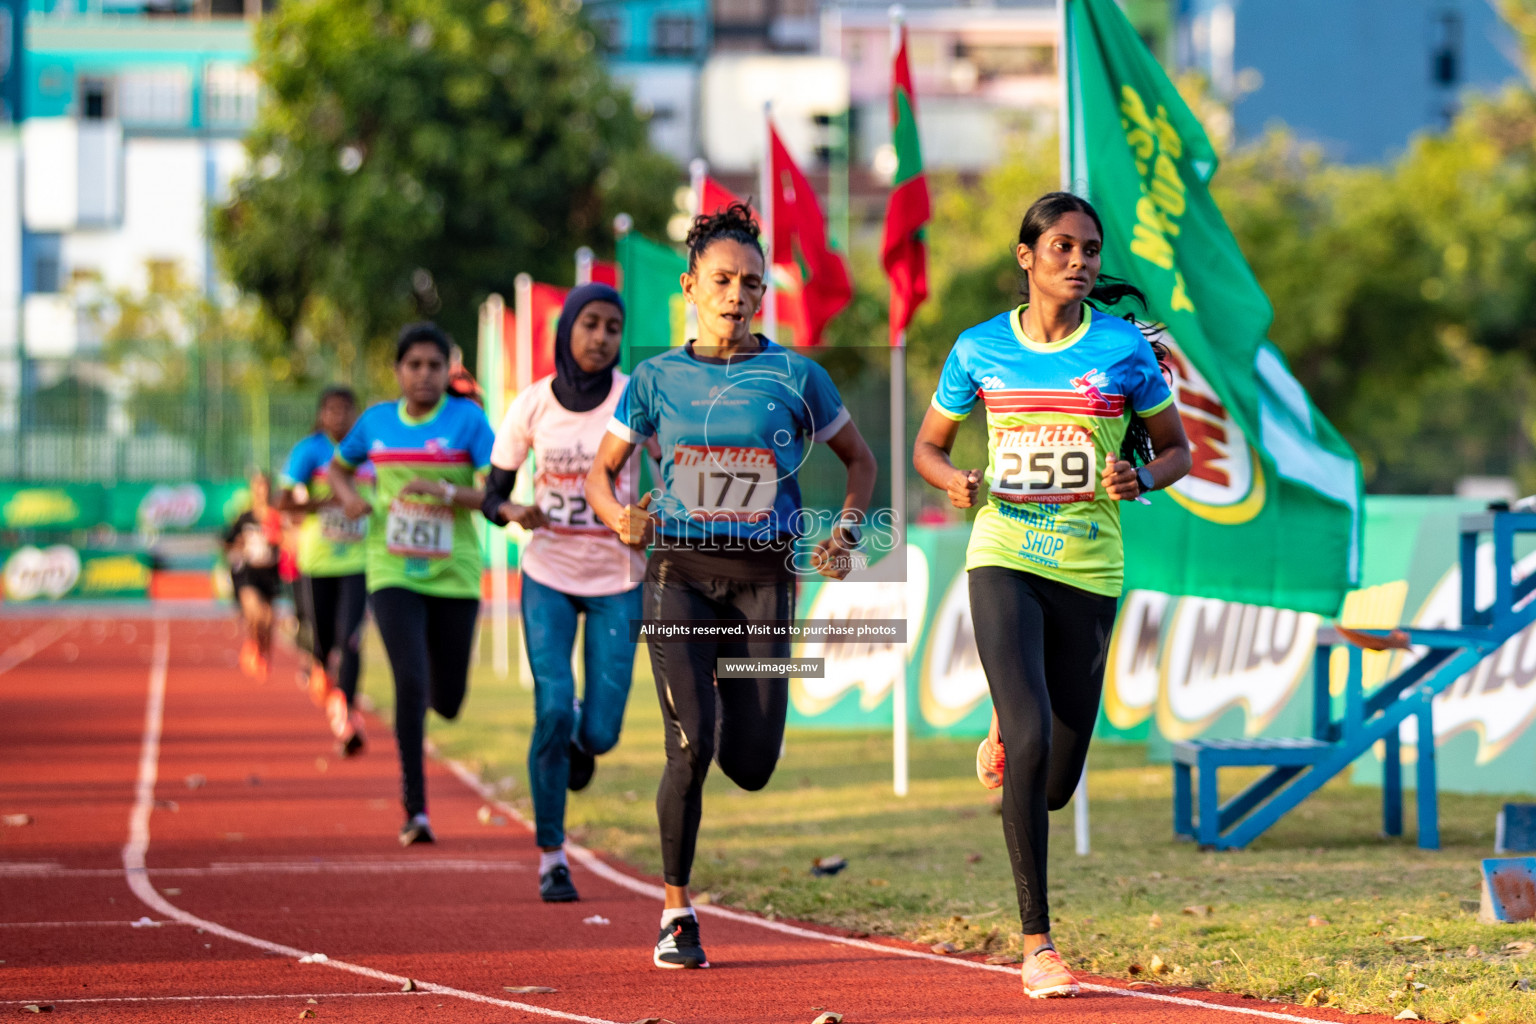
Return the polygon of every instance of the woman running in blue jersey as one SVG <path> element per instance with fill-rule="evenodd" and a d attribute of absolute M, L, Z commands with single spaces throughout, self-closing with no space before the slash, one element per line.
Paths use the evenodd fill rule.
<path fill-rule="evenodd" d="M 592 780 L 596 756 L 608 752 L 618 740 L 631 683 L 635 649 L 630 623 L 640 618 L 644 555 L 624 545 L 591 513 L 584 495 L 584 482 L 628 377 L 617 370 L 624 319 L 623 302 L 617 290 L 594 282 L 572 290 L 564 304 L 555 333 L 555 375 L 541 379 L 518 395 L 497 431 L 483 509 L 487 518 L 501 526 L 513 521 L 534 532 L 520 560 L 522 617 L 535 693 L 535 725 L 527 758 L 540 856 L 540 896 L 546 903 L 578 900 L 564 849 L 566 790 L 580 791 Z M 524 506 L 509 501 L 517 472 L 532 455 L 535 504 Z M 577 702 L 572 660 L 579 617 L 585 617 L 583 697 Z M 639 476 L 637 455 L 622 472 L 618 488 L 628 501 L 636 500 Z"/>
<path fill-rule="evenodd" d="M 1032 998 L 1074 995 L 1079 987 L 1050 942 L 1047 892 L 1048 811 L 1066 806 L 1082 773 L 1099 704 L 1103 672 L 1124 574 L 1118 504 L 1174 483 L 1189 471 L 1192 456 L 1155 348 L 1137 326 L 1100 310 L 1127 297 L 1145 300 L 1134 287 L 1099 277 L 1103 227 L 1089 203 L 1068 193 L 1050 193 L 1029 207 L 1020 229 L 1016 258 L 1025 275 L 1025 304 L 961 333 L 944 365 L 936 393 L 916 439 L 912 462 L 920 475 L 962 509 L 976 505 L 984 478 L 990 494 L 974 520 L 966 559 L 974 633 L 995 709 L 991 733 L 978 752 L 978 773 L 984 785 L 1003 788 L 1003 821 L 1024 933 L 1023 991 Z M 949 458 L 959 425 L 980 398 L 987 409 L 988 471 L 957 468 Z"/>
<path fill-rule="evenodd" d="M 349 387 L 334 385 L 321 392 L 314 432 L 294 446 L 282 475 L 281 511 L 302 514 L 297 555 L 300 577 L 294 588 L 308 622 L 314 662 L 310 670 L 309 688 L 312 701 L 324 709 L 341 756 L 350 757 L 361 751 L 365 744 L 361 715 L 354 708 L 360 671 L 360 647 L 366 608 L 365 556 L 366 518 L 349 519 L 332 493 L 327 473 L 337 445 L 357 420 L 357 398 Z M 371 485 L 373 467 L 365 462 L 359 469 L 358 478 Z"/>
<path fill-rule="evenodd" d="M 802 512 L 796 472 L 811 441 L 826 443 L 848 469 L 846 495 L 831 536 L 812 552 L 811 567 L 831 579 L 846 576 L 876 476 L 876 463 L 824 369 L 752 332 L 750 325 L 766 291 L 766 264 L 757 226 L 739 202 L 714 215 L 695 218 L 687 239 L 689 262 L 681 288 L 698 313 L 698 340 L 640 363 L 628 383 L 587 479 L 586 494 L 594 512 L 627 544 L 642 548 L 653 535 L 656 543 L 644 575 L 644 622 L 687 620 L 793 620 L 796 528 Z M 745 790 L 759 790 L 768 783 L 780 754 L 788 699 L 786 677 L 716 678 L 717 658 L 787 658 L 789 639 L 669 642 L 647 643 L 665 723 L 667 765 L 657 795 L 666 888 L 660 933 L 652 957 L 658 968 L 709 967 L 687 890 L 702 809 L 702 790 L 711 760 L 717 756 L 723 772 Z M 661 443 L 663 484 L 655 509 L 619 501 L 613 483 L 637 445 L 654 437 Z"/>

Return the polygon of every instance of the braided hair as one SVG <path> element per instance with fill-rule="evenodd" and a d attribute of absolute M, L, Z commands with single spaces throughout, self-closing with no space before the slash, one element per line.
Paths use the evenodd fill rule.
<path fill-rule="evenodd" d="M 1102 221 L 1093 207 L 1087 200 L 1068 192 L 1056 191 L 1041 196 L 1026 211 L 1019 230 L 1018 243 L 1033 250 L 1042 235 L 1063 216 L 1072 212 L 1082 213 L 1092 220 L 1102 239 L 1104 235 Z M 1102 312 L 1127 299 L 1139 304 L 1145 313 L 1148 303 L 1143 292 L 1133 284 L 1101 273 L 1086 299 L 1093 308 Z M 1152 440 L 1141 418 L 1133 413 L 1121 446 L 1120 458 L 1134 465 L 1150 463 L 1155 456 Z M 1171 376 L 1169 348 L 1159 339 L 1163 332 L 1161 325 L 1140 321 L 1127 312 L 1122 318 L 1137 327 L 1150 344 L 1157 362 L 1165 377 Z M 1026 303 L 1030 295 L 1027 275 L 1020 285 Z"/>
<path fill-rule="evenodd" d="M 711 244 L 718 240 L 731 240 L 754 249 L 765 259 L 764 251 L 760 240 L 761 230 L 749 206 L 745 202 L 735 201 L 711 214 L 700 215 L 694 218 L 686 238 L 688 253 L 688 267 L 690 274 L 695 271 L 699 260 Z"/>

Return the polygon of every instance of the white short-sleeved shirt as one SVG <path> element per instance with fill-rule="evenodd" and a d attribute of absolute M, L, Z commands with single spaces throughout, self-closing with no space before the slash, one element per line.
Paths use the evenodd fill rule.
<path fill-rule="evenodd" d="M 520 470 L 532 451 L 535 465 L 535 502 L 549 520 L 549 526 L 535 530 L 523 556 L 522 571 L 541 584 L 574 596 L 597 597 L 631 590 L 643 578 L 644 556 L 620 543 L 616 535 L 593 514 L 584 497 L 584 481 L 629 378 L 615 368 L 612 386 L 602 404 L 586 412 L 572 412 L 560 404 L 552 391 L 553 376 L 542 378 L 516 397 L 497 431 L 490 464 L 505 470 Z M 639 455 L 636 451 L 618 476 L 616 493 L 625 504 L 637 502 Z"/>

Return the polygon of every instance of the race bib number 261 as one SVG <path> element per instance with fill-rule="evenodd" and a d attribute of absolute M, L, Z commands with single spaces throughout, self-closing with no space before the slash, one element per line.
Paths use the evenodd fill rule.
<path fill-rule="evenodd" d="M 390 554 L 410 558 L 438 559 L 450 557 L 453 547 L 454 510 L 447 506 L 397 499 L 390 505 L 386 527 L 386 547 Z"/>
<path fill-rule="evenodd" d="M 1069 424 L 1021 427 L 997 431 L 995 435 L 995 470 L 990 486 L 993 496 L 1006 501 L 1058 504 L 1093 500 L 1096 487 L 1095 473 L 1096 451 L 1091 433 L 1086 428 Z"/>

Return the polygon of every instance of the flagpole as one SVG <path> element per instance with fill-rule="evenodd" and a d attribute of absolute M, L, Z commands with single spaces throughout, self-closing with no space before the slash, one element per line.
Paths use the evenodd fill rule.
<path fill-rule="evenodd" d="M 520 394 L 531 385 L 531 372 L 533 328 L 532 293 L 533 281 L 528 273 L 519 273 L 514 280 L 515 337 L 514 341 L 516 393 Z M 522 688 L 532 690 L 533 678 L 527 650 L 527 636 L 522 636 L 523 642 L 518 645 L 519 677 Z M 498 672 L 504 674 L 507 668 L 501 667 Z"/>
<path fill-rule="evenodd" d="M 1057 0 L 1058 42 L 1057 54 L 1059 99 L 1059 171 L 1061 191 L 1072 192 L 1074 186 L 1071 163 L 1071 118 L 1069 88 L 1070 33 L 1067 6 L 1070 0 Z M 1075 845 L 1077 855 L 1086 856 L 1091 852 L 1089 820 L 1088 771 L 1086 760 L 1073 798 Z"/>
<path fill-rule="evenodd" d="M 691 216 L 696 217 L 703 215 L 705 200 L 704 196 L 708 167 L 707 161 L 702 158 L 695 158 L 689 163 L 690 186 L 692 201 L 690 211 Z M 685 325 L 684 332 L 685 338 L 698 338 L 698 318 L 697 307 L 690 302 L 685 305 Z"/>
<path fill-rule="evenodd" d="M 905 330 L 896 334 L 891 350 L 890 390 L 889 394 L 890 416 L 891 509 L 896 543 L 892 550 L 905 553 L 906 526 L 907 456 L 905 445 Z M 893 788 L 895 795 L 903 797 L 909 793 L 909 777 L 907 663 L 893 685 Z M 905 13 L 898 4 L 890 8 L 891 29 L 890 44 L 893 64 L 901 45 Z M 912 608 L 906 608 L 906 614 L 911 615 Z"/>
<path fill-rule="evenodd" d="M 582 246 L 577 249 L 575 255 L 575 275 L 574 282 L 577 287 L 591 283 L 594 258 L 594 252 L 590 247 Z"/>
<path fill-rule="evenodd" d="M 505 529 L 487 522 L 486 536 L 491 575 L 491 630 L 493 653 L 493 669 L 498 679 L 506 680 L 510 669 L 509 563 L 508 540 Z M 484 393 L 487 412 L 493 422 L 498 424 L 503 413 L 504 385 L 504 354 L 503 339 L 505 320 L 505 302 L 500 294 L 492 293 L 482 308 L 481 347 L 479 358 L 480 380 Z"/>
<path fill-rule="evenodd" d="M 771 127 L 772 121 L 772 102 L 764 102 L 763 144 L 760 183 L 761 194 L 759 211 L 762 224 L 764 247 L 767 257 L 765 272 L 766 289 L 762 306 L 763 328 L 765 336 L 772 340 L 777 340 L 777 313 L 776 290 L 773 284 L 773 262 L 776 256 L 773 250 L 774 227 L 773 198 L 775 194 L 772 167 Z"/>

